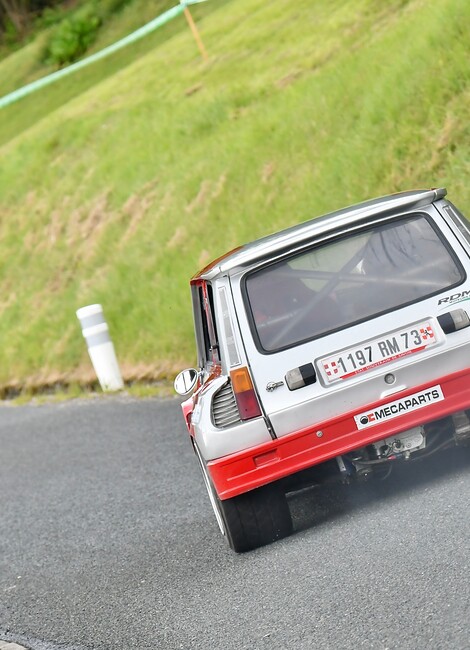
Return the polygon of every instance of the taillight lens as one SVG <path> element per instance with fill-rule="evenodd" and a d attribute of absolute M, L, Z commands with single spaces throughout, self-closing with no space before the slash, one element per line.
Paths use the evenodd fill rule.
<path fill-rule="evenodd" d="M 457 309 L 438 316 L 438 321 L 442 328 L 444 333 L 448 334 L 462 329 L 470 326 L 470 317 L 464 309 Z"/>
<path fill-rule="evenodd" d="M 241 420 L 247 420 L 261 416 L 261 411 L 249 372 L 247 367 L 242 367 L 230 372 L 232 385 L 240 415 Z"/>

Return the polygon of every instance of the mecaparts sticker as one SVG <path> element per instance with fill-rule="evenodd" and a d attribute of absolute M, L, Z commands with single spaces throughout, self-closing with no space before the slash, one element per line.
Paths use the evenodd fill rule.
<path fill-rule="evenodd" d="M 440 385 L 438 385 L 389 403 L 375 409 L 364 412 L 354 417 L 358 430 L 379 424 L 385 421 L 408 413 L 424 407 L 436 402 L 444 400 L 444 396 Z"/>

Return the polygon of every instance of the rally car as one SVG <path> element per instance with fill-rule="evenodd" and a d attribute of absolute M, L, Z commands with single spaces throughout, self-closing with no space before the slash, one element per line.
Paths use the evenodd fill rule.
<path fill-rule="evenodd" d="M 286 495 L 300 485 L 317 485 L 335 478 L 348 482 L 387 472 L 399 461 L 413 461 L 450 446 L 470 443 L 470 223 L 447 198 L 445 188 L 404 192 L 368 201 L 312 220 L 238 248 L 204 268 L 190 281 L 198 358 L 197 369 L 183 370 L 174 381 L 178 394 L 191 395 L 181 406 L 219 527 L 235 552 L 247 551 L 291 534 L 292 522 Z"/>

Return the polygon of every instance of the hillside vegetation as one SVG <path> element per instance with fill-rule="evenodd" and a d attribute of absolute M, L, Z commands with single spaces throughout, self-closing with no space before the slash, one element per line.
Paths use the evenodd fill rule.
<path fill-rule="evenodd" d="M 446 186 L 453 201 L 470 213 L 469 48 L 470 3 L 466 0 L 280 0 L 213 0 L 192 9 L 211 59 L 204 64 L 182 16 L 153 36 L 0 111 L 0 387 L 32 386 L 90 380 L 93 374 L 74 310 L 97 301 L 103 304 L 125 379 L 162 378 L 195 361 L 188 279 L 211 259 L 244 242 L 342 206 L 395 191 L 419 187 Z M 39 75 L 35 55 L 41 36 L 0 63 L 0 90 L 4 93 Z M 173 4 L 134 2 L 94 46 L 95 50 L 118 36 L 138 18 L 150 20 L 148 4 L 160 11 Z"/>

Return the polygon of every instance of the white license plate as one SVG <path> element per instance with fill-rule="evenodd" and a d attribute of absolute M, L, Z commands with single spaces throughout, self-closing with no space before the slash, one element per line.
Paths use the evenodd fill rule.
<path fill-rule="evenodd" d="M 324 380 L 328 383 L 346 379 L 368 371 L 396 360 L 425 350 L 438 342 L 435 331 L 429 321 L 425 321 L 372 340 L 365 343 L 345 350 L 317 361 L 320 372 Z"/>

